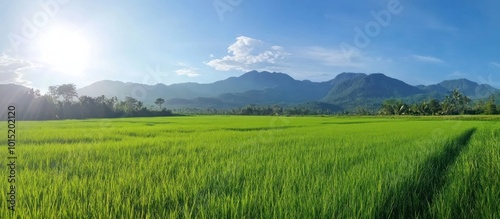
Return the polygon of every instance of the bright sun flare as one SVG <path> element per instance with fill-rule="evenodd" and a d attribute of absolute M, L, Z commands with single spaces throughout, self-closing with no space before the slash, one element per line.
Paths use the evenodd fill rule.
<path fill-rule="evenodd" d="M 83 34 L 69 29 L 58 28 L 48 31 L 47 33 L 40 37 L 39 46 L 41 58 L 41 61 L 51 66 L 52 69 L 65 74 L 77 76 L 82 74 L 87 66 L 90 56 L 90 44 Z"/>

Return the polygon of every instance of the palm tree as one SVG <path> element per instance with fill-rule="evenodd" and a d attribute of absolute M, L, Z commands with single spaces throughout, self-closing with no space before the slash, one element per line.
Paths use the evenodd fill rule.
<path fill-rule="evenodd" d="M 455 89 L 452 93 L 450 99 L 451 97 L 452 102 L 455 106 L 457 111 L 457 113 L 464 114 L 468 104 L 471 102 L 470 98 L 465 95 L 464 95 L 457 89 Z"/>
<path fill-rule="evenodd" d="M 390 100 L 385 100 L 382 105 L 380 110 L 379 113 L 383 115 L 392 115 L 396 114 L 394 105 L 396 104 L 396 101 L 392 99 L 388 99 Z"/>
<path fill-rule="evenodd" d="M 440 106 L 439 101 L 436 99 L 432 99 L 431 101 L 430 99 L 428 106 L 429 106 L 429 110 L 432 115 L 434 115 L 438 114 L 438 111 L 439 113 L 441 107 Z"/>
<path fill-rule="evenodd" d="M 445 100 L 446 101 L 442 102 L 447 104 L 442 105 L 442 110 L 448 112 L 445 114 L 465 114 L 468 105 L 471 101 L 471 99 L 465 95 L 463 95 L 458 89 L 454 89 L 449 96 L 446 96 Z"/>
<path fill-rule="evenodd" d="M 494 95 L 491 95 L 489 98 L 488 102 L 485 104 L 485 108 L 484 110 L 485 114 L 491 115 L 496 114 L 498 110 L 496 104 L 495 105 L 495 100 Z"/>
<path fill-rule="evenodd" d="M 409 113 L 412 115 L 420 115 L 419 106 L 418 104 L 412 104 L 409 109 Z"/>
<path fill-rule="evenodd" d="M 397 115 L 404 115 L 408 114 L 409 110 L 409 109 L 408 105 L 402 102 L 403 101 L 398 101 L 397 104 L 398 109 L 397 111 Z"/>
<path fill-rule="evenodd" d="M 419 109 L 419 111 L 421 115 L 428 115 L 430 113 L 429 110 L 430 112 L 429 108 L 429 104 L 425 101 L 421 103 Z"/>
<path fill-rule="evenodd" d="M 448 98 L 447 96 L 446 100 L 441 103 L 441 114 L 445 115 L 449 115 L 452 114 L 454 106 L 453 108 L 453 106 L 448 99 Z"/>

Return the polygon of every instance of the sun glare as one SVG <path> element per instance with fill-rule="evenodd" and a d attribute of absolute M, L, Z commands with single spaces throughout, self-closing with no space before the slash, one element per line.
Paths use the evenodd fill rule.
<path fill-rule="evenodd" d="M 90 49 L 91 45 L 83 33 L 80 32 L 62 28 L 58 28 L 50 30 L 42 36 L 40 38 L 39 45 L 41 61 L 51 66 L 52 69 L 61 73 L 77 76 L 82 74 L 87 66 L 90 56 Z"/>

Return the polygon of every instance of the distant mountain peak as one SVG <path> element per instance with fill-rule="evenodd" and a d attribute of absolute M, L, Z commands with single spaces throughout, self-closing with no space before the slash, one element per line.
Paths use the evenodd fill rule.
<path fill-rule="evenodd" d="M 459 78 L 461 79 L 450 80 L 446 80 L 438 84 L 439 85 L 446 88 L 450 90 L 456 89 L 463 90 L 470 89 L 474 87 L 476 87 L 480 84 L 477 83 L 464 78 Z"/>
<path fill-rule="evenodd" d="M 359 99 L 378 98 L 380 99 L 392 97 L 403 97 L 425 93 L 419 88 L 409 85 L 404 82 L 387 76 L 381 73 L 373 73 L 368 75 L 364 74 L 343 74 L 340 78 L 336 77 L 334 84 L 332 89 L 322 100 L 331 103 L 341 103 L 345 104 Z"/>
<path fill-rule="evenodd" d="M 260 72 L 256 71 L 250 71 L 237 78 L 241 79 L 248 80 L 259 82 L 259 81 L 264 82 L 266 81 L 271 82 L 279 83 L 288 81 L 296 81 L 292 77 L 287 74 L 281 73 L 264 71 Z"/>
<path fill-rule="evenodd" d="M 251 76 L 257 76 L 261 75 L 259 76 L 266 75 L 271 75 L 278 76 L 276 75 L 285 76 L 291 77 L 288 74 L 277 72 L 261 71 L 261 72 L 254 70 L 253 71 L 247 72 L 240 76 L 240 77 Z"/>
<path fill-rule="evenodd" d="M 461 78 L 457 79 L 445 80 L 442 82 L 438 84 L 449 83 L 457 83 L 457 82 L 461 83 L 465 83 L 478 84 L 478 83 L 465 78 Z"/>
<path fill-rule="evenodd" d="M 382 73 L 372 73 L 368 75 L 368 77 L 372 77 L 383 78 L 395 79 L 396 78 L 391 77 L 386 75 Z M 400 80 L 398 79 L 396 79 L 396 80 Z M 405 81 L 404 83 L 406 83 Z"/>
<path fill-rule="evenodd" d="M 365 77 L 368 75 L 364 73 L 358 73 L 344 72 L 339 74 L 331 81 L 331 83 L 334 87 L 337 86 L 346 81 L 351 80 L 355 78 L 361 77 Z"/>
<path fill-rule="evenodd" d="M 348 72 L 344 72 L 339 74 L 335 77 L 335 79 L 342 78 L 351 78 L 359 76 L 365 76 L 368 74 L 362 73 L 358 73 Z"/>
<path fill-rule="evenodd" d="M 460 79 L 446 80 L 435 85 L 421 86 L 420 88 L 426 91 L 440 93 L 448 93 L 456 89 L 468 96 L 472 98 L 483 98 L 488 96 L 498 91 L 497 89 L 489 85 L 485 84 L 478 84 L 478 83 L 465 78 L 458 78 Z"/>

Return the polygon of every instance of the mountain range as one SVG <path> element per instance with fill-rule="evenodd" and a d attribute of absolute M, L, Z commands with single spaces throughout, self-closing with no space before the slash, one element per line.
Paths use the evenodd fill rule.
<path fill-rule="evenodd" d="M 360 73 L 341 73 L 331 80 L 323 82 L 313 82 L 306 80 L 296 80 L 285 73 L 277 73 L 250 71 L 238 77 L 234 77 L 208 84 L 187 83 L 168 85 L 161 84 L 153 85 L 146 85 L 134 83 L 126 83 L 115 81 L 100 81 L 78 90 L 79 95 L 97 96 L 101 95 L 122 97 L 129 96 L 139 99 L 147 104 L 153 104 L 156 98 L 165 98 L 167 106 L 174 108 L 190 107 L 205 108 L 225 108 L 238 107 L 250 104 L 297 104 L 306 102 L 317 101 L 333 104 L 345 109 L 349 109 L 361 106 L 369 108 L 377 108 L 384 99 L 395 98 L 419 101 L 429 98 L 436 98 L 441 99 L 454 89 L 458 89 L 463 93 L 473 99 L 484 98 L 500 91 L 490 85 L 477 83 L 466 79 L 460 79 L 444 81 L 438 84 L 413 86 L 402 81 L 379 73 L 368 74 Z"/>
<path fill-rule="evenodd" d="M 121 99 L 130 96 L 144 102 L 146 106 L 153 105 L 156 98 L 162 98 L 166 100 L 165 105 L 169 108 L 228 108 L 239 107 L 251 104 L 263 105 L 272 104 L 298 104 L 312 102 L 319 102 L 337 106 L 338 109 L 353 109 L 360 106 L 372 109 L 379 107 L 383 100 L 390 98 L 402 99 L 411 102 L 419 101 L 431 98 L 441 99 L 455 89 L 459 89 L 463 93 L 472 99 L 485 98 L 500 91 L 487 84 L 481 84 L 465 79 L 448 80 L 437 84 L 412 86 L 398 79 L 392 78 L 380 73 L 367 74 L 361 73 L 341 73 L 331 80 L 323 82 L 312 82 L 308 80 L 297 80 L 284 73 L 278 73 L 250 71 L 238 77 L 231 77 L 224 80 L 206 84 L 190 83 L 184 83 L 168 85 L 161 84 L 149 85 L 106 80 L 97 82 L 77 90 L 80 96 L 85 95 L 93 97 L 104 95 L 109 98 L 115 96 Z M 6 85 L 0 85 L 0 91 L 7 91 Z"/>

